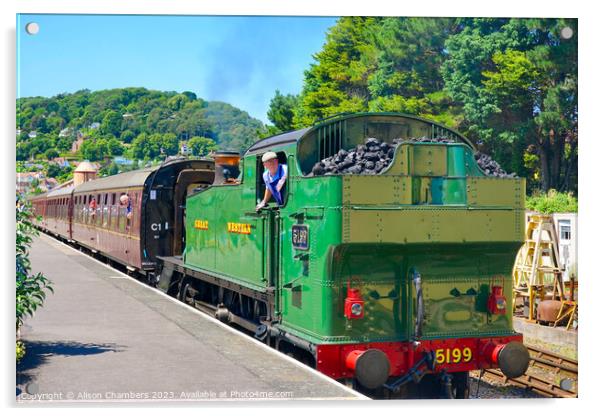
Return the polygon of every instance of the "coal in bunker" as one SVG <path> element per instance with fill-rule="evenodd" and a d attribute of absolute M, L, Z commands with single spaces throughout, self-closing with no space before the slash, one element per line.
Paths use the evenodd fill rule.
<path fill-rule="evenodd" d="M 365 139 L 364 143 L 348 150 L 342 149 L 333 155 L 321 160 L 314 165 L 309 176 L 317 176 L 341 174 L 353 174 L 376 175 L 386 170 L 392 163 L 396 147 L 404 143 L 437 143 L 448 144 L 455 143 L 454 139 L 444 138 L 394 138 L 391 144 L 372 137 Z M 508 173 L 490 156 L 481 152 L 476 152 L 474 156 L 477 163 L 481 169 L 487 176 L 500 177 L 516 177 L 515 173 Z"/>

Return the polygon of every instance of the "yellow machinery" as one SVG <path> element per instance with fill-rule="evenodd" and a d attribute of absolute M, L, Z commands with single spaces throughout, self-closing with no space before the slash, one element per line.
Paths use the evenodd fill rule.
<path fill-rule="evenodd" d="M 525 242 L 517 254 L 513 270 L 514 292 L 515 299 L 521 297 L 529 299 L 529 320 L 534 320 L 535 312 L 535 300 L 538 296 L 540 301 L 544 301 L 548 291 L 552 289 L 552 298 L 558 292 L 560 299 L 564 301 L 564 293 L 559 262 L 558 244 L 552 216 L 537 213 L 530 216 L 527 226 Z"/>
<path fill-rule="evenodd" d="M 554 328 L 564 319 L 568 317 L 567 327 L 566 325 L 567 330 L 570 328 L 573 321 L 577 312 L 578 307 L 578 303 L 575 294 L 576 284 L 575 277 L 571 275 L 570 284 L 570 293 L 568 297 L 564 296 L 561 297 L 561 305 L 558 314 L 554 323 Z"/>

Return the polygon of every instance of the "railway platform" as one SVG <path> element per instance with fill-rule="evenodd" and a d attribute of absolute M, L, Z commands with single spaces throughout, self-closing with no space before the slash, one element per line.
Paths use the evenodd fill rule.
<path fill-rule="evenodd" d="M 27 319 L 21 333 L 28 353 L 17 367 L 17 385 L 16 400 L 18 404 L 85 402 L 236 400 L 314 400 L 367 399 L 360 394 L 235 330 L 45 235 L 41 235 L 32 243 L 31 258 L 33 272 L 42 272 L 53 281 L 54 294 L 48 294 L 44 307 L 37 312 L 34 318 Z"/>

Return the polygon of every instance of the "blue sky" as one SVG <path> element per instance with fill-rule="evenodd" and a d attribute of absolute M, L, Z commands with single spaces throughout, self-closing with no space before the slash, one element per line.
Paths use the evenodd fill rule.
<path fill-rule="evenodd" d="M 17 22 L 17 97 L 51 96 L 64 92 L 73 92 L 85 88 L 93 90 L 132 86 L 169 91 L 193 91 L 202 99 L 225 101 L 248 112 L 252 116 L 267 122 L 266 111 L 276 88 L 283 93 L 297 93 L 301 90 L 304 71 L 313 60 L 311 56 L 322 48 L 328 30 L 337 20 L 332 17 L 246 17 L 224 16 L 138 16 L 94 15 L 41 15 L 21 14 Z M 40 29 L 37 35 L 27 35 L 25 25 L 30 22 L 38 22 Z"/>

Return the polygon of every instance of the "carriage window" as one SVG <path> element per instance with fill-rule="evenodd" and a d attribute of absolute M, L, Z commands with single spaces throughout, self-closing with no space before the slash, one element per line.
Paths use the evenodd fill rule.
<path fill-rule="evenodd" d="M 135 230 L 137 225 L 137 221 L 136 216 L 137 208 L 138 194 L 137 192 L 133 192 L 129 194 L 130 196 L 131 214 L 129 219 L 128 222 L 129 231 Z"/>
<path fill-rule="evenodd" d="M 114 230 L 118 229 L 117 228 L 118 214 L 118 207 L 114 205 L 110 205 L 110 228 Z"/>
<path fill-rule="evenodd" d="M 102 218 L 101 199 L 102 195 L 98 193 L 96 201 L 97 202 L 96 207 L 96 224 L 97 226 L 101 226 L 102 224 Z"/>
<path fill-rule="evenodd" d="M 108 226 L 109 222 L 109 217 L 110 213 L 108 205 L 107 207 L 108 194 L 106 193 L 102 195 L 102 227 L 105 228 Z"/>
<path fill-rule="evenodd" d="M 119 226 L 118 231 L 122 233 L 126 233 L 126 217 L 127 213 L 126 211 L 126 207 L 119 206 Z"/>

